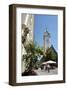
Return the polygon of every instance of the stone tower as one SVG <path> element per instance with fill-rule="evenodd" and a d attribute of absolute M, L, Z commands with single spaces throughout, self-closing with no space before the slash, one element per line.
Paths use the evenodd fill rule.
<path fill-rule="evenodd" d="M 43 40 L 44 38 L 44 54 L 49 47 L 50 49 L 51 44 L 50 39 L 51 38 L 50 34 L 47 30 L 47 27 L 46 30 L 44 33 Z"/>

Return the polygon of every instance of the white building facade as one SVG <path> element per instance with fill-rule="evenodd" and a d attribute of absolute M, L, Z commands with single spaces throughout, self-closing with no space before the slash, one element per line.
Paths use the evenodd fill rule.
<path fill-rule="evenodd" d="M 22 26 L 21 31 L 21 37 L 23 40 L 22 35 L 23 37 L 24 33 L 25 28 L 29 30 L 29 33 L 27 34 L 25 44 L 27 44 L 32 41 L 33 41 L 34 35 L 33 37 L 34 33 L 33 35 L 34 31 L 34 15 L 30 14 L 24 14 L 26 13 L 22 14 L 21 18 L 22 17 L 21 23 L 22 21 L 22 25 L 20 26 Z M 25 62 L 23 60 L 23 56 L 22 58 L 22 62 L 21 65 L 22 63 L 21 68 L 21 72 L 24 72 L 25 70 Z M 26 53 L 23 43 L 21 43 L 21 48 L 22 46 L 21 50 L 22 49 L 21 55 L 22 53 L 21 57 L 22 56 L 25 54 L 26 54 Z"/>

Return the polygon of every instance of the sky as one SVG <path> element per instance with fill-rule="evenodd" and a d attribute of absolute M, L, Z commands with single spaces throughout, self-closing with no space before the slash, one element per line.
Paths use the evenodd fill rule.
<path fill-rule="evenodd" d="M 34 42 L 38 42 L 36 43 L 40 45 L 39 46 L 43 47 L 44 45 L 43 35 L 46 30 L 47 27 L 47 31 L 50 33 L 51 37 L 51 45 L 53 45 L 53 46 L 57 52 L 58 50 L 58 16 L 56 15 L 36 15 L 38 14 L 34 15 Z"/>

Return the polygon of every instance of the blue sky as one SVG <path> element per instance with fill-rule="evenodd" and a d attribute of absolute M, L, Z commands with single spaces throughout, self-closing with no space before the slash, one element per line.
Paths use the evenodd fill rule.
<path fill-rule="evenodd" d="M 38 14 L 34 15 L 34 42 L 37 42 L 42 48 L 44 44 L 43 37 L 43 35 L 46 30 L 46 26 L 48 31 L 51 35 L 51 43 L 54 47 L 57 52 L 58 50 L 58 16 L 56 15 L 36 15 Z"/>

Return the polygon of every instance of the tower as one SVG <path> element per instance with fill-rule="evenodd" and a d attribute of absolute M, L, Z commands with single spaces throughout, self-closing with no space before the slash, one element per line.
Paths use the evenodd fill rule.
<path fill-rule="evenodd" d="M 49 32 L 47 31 L 47 27 L 46 30 L 44 33 L 43 40 L 44 38 L 44 54 L 48 48 L 50 48 L 51 45 L 50 40 L 51 37 Z"/>

